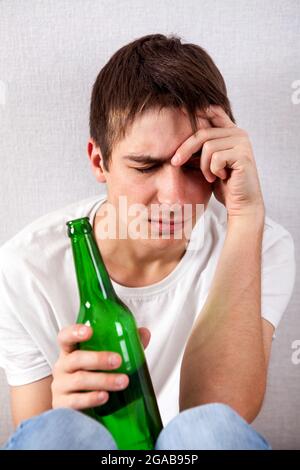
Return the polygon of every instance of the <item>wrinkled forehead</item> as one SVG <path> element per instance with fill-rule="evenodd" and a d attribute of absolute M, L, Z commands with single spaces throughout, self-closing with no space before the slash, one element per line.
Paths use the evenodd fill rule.
<path fill-rule="evenodd" d="M 193 134 L 190 120 L 186 112 L 180 108 L 166 108 L 158 109 L 156 108 L 145 111 L 141 114 L 136 116 L 132 124 L 127 130 L 125 138 L 119 141 L 115 146 L 114 153 L 120 156 L 132 154 L 140 155 L 141 154 L 157 156 L 172 155 L 181 144 L 189 137 Z M 203 118 L 197 118 L 197 125 L 199 129 L 202 128 L 210 127 L 209 121 Z"/>

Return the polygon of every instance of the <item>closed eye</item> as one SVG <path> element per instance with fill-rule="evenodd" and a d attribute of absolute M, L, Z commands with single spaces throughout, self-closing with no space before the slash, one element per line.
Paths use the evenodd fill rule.
<path fill-rule="evenodd" d="M 134 169 L 141 173 L 149 173 L 153 171 L 155 171 L 156 168 L 160 166 L 161 165 L 153 165 L 153 166 L 145 168 L 136 168 Z"/>
<path fill-rule="evenodd" d="M 194 162 L 189 162 L 185 165 L 182 165 L 182 169 L 185 170 L 196 170 L 196 171 L 200 170 L 200 164 L 199 159 L 192 161 Z M 141 173 L 151 173 L 155 171 L 162 165 L 153 165 L 146 168 L 136 168 L 134 169 Z"/>
<path fill-rule="evenodd" d="M 199 171 L 200 169 L 200 159 L 198 155 L 194 157 L 193 157 L 188 160 L 186 164 L 182 165 L 182 169 L 185 170 L 194 170 Z M 141 173 L 150 173 L 155 171 L 163 165 L 161 164 L 156 164 L 148 167 L 142 168 L 133 168 L 137 171 Z"/>

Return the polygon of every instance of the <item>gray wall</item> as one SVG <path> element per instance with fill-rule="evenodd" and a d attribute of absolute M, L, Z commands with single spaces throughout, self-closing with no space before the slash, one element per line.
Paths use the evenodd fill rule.
<path fill-rule="evenodd" d="M 99 192 L 99 187 L 92 177 L 86 154 L 89 102 L 91 87 L 98 72 L 114 51 L 135 38 L 151 33 L 177 33 L 186 42 L 193 42 L 203 46 L 209 52 L 224 75 L 237 123 L 250 134 L 261 179 L 268 215 L 288 229 L 294 237 L 298 261 L 300 225 L 299 212 L 300 136 L 300 2 L 296 0 L 206 0 L 99 1 L 93 0 L 5 0 L 0 2 L 0 208 L 0 245 L 26 224 L 42 214 Z M 292 363 L 292 342 L 300 338 L 300 293 L 298 276 L 292 299 L 274 340 L 267 395 L 264 408 L 254 425 L 265 434 L 275 448 L 300 448 L 300 366 Z M 0 418 L 0 443 L 10 431 L 7 388 L 2 374 L 0 388 L 1 409 Z"/>

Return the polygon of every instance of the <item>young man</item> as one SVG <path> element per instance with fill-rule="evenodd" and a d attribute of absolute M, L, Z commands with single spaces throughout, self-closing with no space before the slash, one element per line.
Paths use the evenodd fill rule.
<path fill-rule="evenodd" d="M 1 270 L 0 359 L 11 387 L 12 413 L 16 425 L 25 420 L 27 424 L 18 430 L 6 448 L 113 448 L 111 437 L 99 425 L 82 414 L 61 409 L 83 410 L 107 402 L 110 391 L 128 387 L 128 378 L 125 374 L 121 385 L 114 381 L 120 374 L 94 372 L 100 369 L 109 371 L 119 367 L 121 358 L 113 366 L 109 361 L 110 353 L 102 351 L 97 354 L 76 350 L 76 343 L 89 339 L 92 329 L 75 325 L 78 308 L 78 295 L 70 244 L 66 234 L 66 221 L 89 215 L 103 258 L 117 294 L 130 308 L 137 320 L 158 402 L 165 427 L 156 448 L 268 448 L 268 444 L 247 424 L 255 418 L 263 402 L 272 338 L 292 292 L 295 266 L 293 240 L 285 229 L 267 217 L 249 136 L 235 124 L 223 78 L 208 54 L 198 46 L 156 34 L 140 38 L 117 51 L 99 73 L 93 88 L 90 113 L 90 136 L 88 154 L 97 182 L 107 184 L 107 196 L 90 198 L 44 216 L 23 230 L 1 248 L 0 263 Z M 126 223 L 118 202 L 125 196 L 129 208 L 137 202 L 147 209 L 146 225 L 156 228 L 159 238 L 101 237 L 104 209 L 110 205 L 115 209 L 120 223 L 128 228 L 132 217 Z M 175 233 L 180 225 L 175 212 L 171 223 L 160 213 L 154 218 L 150 210 L 153 204 L 162 207 L 191 205 L 192 239 L 197 242 L 193 250 L 186 237 L 176 238 Z M 63 430 L 67 422 L 87 437 L 79 444 L 75 433 L 66 441 Z M 206 212 L 198 219 L 196 213 L 196 204 L 202 204 Z M 172 234 L 168 239 L 162 236 L 167 227 Z M 222 204 L 216 205 L 211 198 L 212 194 Z M 91 443 L 90 435 L 95 435 L 97 443 Z"/>

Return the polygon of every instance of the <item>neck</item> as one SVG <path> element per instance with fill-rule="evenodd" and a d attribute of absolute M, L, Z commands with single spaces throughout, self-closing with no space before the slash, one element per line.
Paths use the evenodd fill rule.
<path fill-rule="evenodd" d="M 124 239 L 117 238 L 113 239 L 108 238 L 104 239 L 96 238 L 97 243 L 107 270 L 111 278 L 116 282 L 129 287 L 140 287 L 158 282 L 168 275 L 176 266 L 184 255 L 186 248 L 186 240 L 164 240 L 168 244 L 162 243 L 159 239 L 156 247 L 147 240 L 142 240 L 128 238 Z M 95 234 L 97 233 L 97 226 L 101 222 L 97 212 L 94 223 L 93 229 Z"/>

